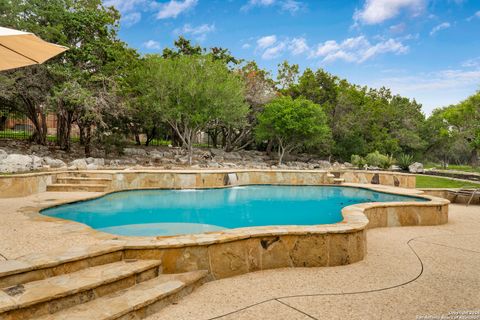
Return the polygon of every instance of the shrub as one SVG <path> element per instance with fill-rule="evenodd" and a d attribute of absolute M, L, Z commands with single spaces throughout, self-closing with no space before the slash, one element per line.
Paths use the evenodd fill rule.
<path fill-rule="evenodd" d="M 390 155 L 384 155 L 377 151 L 374 152 L 370 153 L 365 157 L 365 159 L 366 163 L 370 166 L 386 169 L 390 168 L 394 163 L 395 165 L 395 159 Z"/>
<path fill-rule="evenodd" d="M 351 156 L 351 162 L 352 164 L 360 169 L 363 169 L 366 163 L 365 159 L 363 157 L 354 154 L 354 155 Z"/>
<path fill-rule="evenodd" d="M 382 160 L 380 167 L 384 169 L 388 169 L 396 163 L 396 159 L 392 156 L 394 155 L 386 155 Z"/>
<path fill-rule="evenodd" d="M 101 136 L 101 140 L 100 142 L 102 145 L 104 149 L 105 157 L 108 157 L 110 154 L 115 153 L 119 155 L 123 155 L 123 150 L 127 145 L 128 143 L 123 134 L 117 133 L 105 133 Z"/>
<path fill-rule="evenodd" d="M 412 155 L 406 154 L 402 154 L 398 159 L 398 164 L 402 170 L 408 170 L 409 166 L 414 162 L 413 157 Z"/>

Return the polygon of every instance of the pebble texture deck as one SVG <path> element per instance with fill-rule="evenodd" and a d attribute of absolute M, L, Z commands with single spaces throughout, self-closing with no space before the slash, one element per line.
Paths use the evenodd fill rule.
<path fill-rule="evenodd" d="M 450 205 L 449 223 L 441 226 L 423 227 L 381 228 L 367 231 L 368 253 L 363 261 L 345 266 L 329 268 L 299 268 L 267 270 L 207 283 L 191 295 L 152 316 L 147 320 L 206 320 L 211 319 L 234 320 L 319 319 L 414 319 L 421 315 L 441 316 L 453 311 L 480 310 L 480 214 L 480 206 Z"/>

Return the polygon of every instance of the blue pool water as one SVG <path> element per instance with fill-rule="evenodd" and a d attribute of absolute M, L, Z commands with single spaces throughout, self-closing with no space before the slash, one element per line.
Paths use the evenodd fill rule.
<path fill-rule="evenodd" d="M 352 204 L 368 202 L 425 201 L 424 199 L 377 192 L 360 188 L 325 186 L 272 186 L 262 185 L 216 189 L 190 190 L 139 190 L 113 193 L 97 199 L 74 203 L 48 209 L 41 211 L 44 215 L 81 222 L 95 229 L 116 235 L 137 236 L 152 236 L 197 233 L 232 228 L 273 225 L 311 225 L 335 223 L 342 220 L 341 209 Z"/>

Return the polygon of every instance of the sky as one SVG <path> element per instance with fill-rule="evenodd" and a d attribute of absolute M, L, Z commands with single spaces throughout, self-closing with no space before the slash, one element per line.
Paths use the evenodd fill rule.
<path fill-rule="evenodd" d="M 415 99 L 423 105 L 423 110 L 428 116 L 434 108 L 457 103 L 480 89 L 480 0 L 104 0 L 104 4 L 115 6 L 121 13 L 120 38 L 142 53 L 155 53 L 172 46 L 175 39 L 181 35 L 206 48 L 217 46 L 229 49 L 235 57 L 255 61 L 275 76 L 278 64 L 285 60 L 299 65 L 301 70 L 321 68 L 353 83 L 378 88 L 384 86 L 390 88 L 394 93 Z"/>

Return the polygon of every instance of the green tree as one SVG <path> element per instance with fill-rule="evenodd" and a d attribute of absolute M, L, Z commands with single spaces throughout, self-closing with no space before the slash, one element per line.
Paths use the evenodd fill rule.
<path fill-rule="evenodd" d="M 249 108 L 245 103 L 244 90 L 245 86 L 239 75 L 231 72 L 223 62 L 214 60 L 208 56 L 179 56 L 173 59 L 166 59 L 153 55 L 146 58 L 145 68 L 141 86 L 146 89 L 143 93 L 143 105 L 153 109 L 162 116 L 163 121 L 169 124 L 181 139 L 183 145 L 188 152 L 189 164 L 192 160 L 193 146 L 196 138 L 200 132 L 208 130 L 210 126 L 219 122 L 230 125 L 244 121 Z"/>
<path fill-rule="evenodd" d="M 299 68 L 298 64 L 289 64 L 287 60 L 278 65 L 278 72 L 277 79 L 281 90 L 287 93 L 293 90 L 298 80 L 299 72 Z"/>
<path fill-rule="evenodd" d="M 265 105 L 263 112 L 258 116 L 258 125 L 256 128 L 256 135 L 258 140 L 272 140 L 276 142 L 278 149 L 279 164 L 281 164 L 285 155 L 293 151 L 302 147 L 310 147 L 321 143 L 330 138 L 330 130 L 327 123 L 327 118 L 321 106 L 303 98 L 295 99 L 295 100 L 290 97 L 280 97 Z"/>
<path fill-rule="evenodd" d="M 468 162 L 473 166 L 478 166 L 478 152 L 480 149 L 480 91 L 458 104 L 437 110 L 433 113 L 431 122 L 436 121 L 442 124 L 440 133 L 448 129 L 448 136 L 449 138 L 444 146 L 444 154 L 451 154 L 451 158 L 456 158 L 460 162 Z M 431 144 L 435 143 L 435 138 L 431 137 Z M 459 155 L 463 155 L 463 159 L 459 159 Z M 445 134 L 441 136 L 447 136 Z"/>
<path fill-rule="evenodd" d="M 119 40 L 117 35 L 120 17 L 118 11 L 112 7 L 105 7 L 100 0 L 33 0 L 29 1 L 4 1 L 1 6 L 0 25 L 33 32 L 48 41 L 70 47 L 67 52 L 43 65 L 24 68 L 8 73 L 4 76 L 11 79 L 7 87 L 4 80 L 1 85 L 15 94 L 20 109 L 27 115 L 34 124 L 36 129 L 34 137 L 37 143 L 46 144 L 46 128 L 44 118 L 52 106 L 57 115 L 58 121 L 57 125 L 66 136 L 61 135 L 58 143 L 63 148 L 68 148 L 69 144 L 63 141 L 68 138 L 70 122 L 80 117 L 63 116 L 71 114 L 71 110 L 61 110 L 63 106 L 71 108 L 72 104 L 58 102 L 71 100 L 71 96 L 82 95 L 86 89 L 96 96 L 104 96 L 104 90 L 111 86 L 111 82 L 124 75 L 122 71 L 136 56 L 136 52 Z M 54 93 L 56 103 L 47 106 L 48 97 Z M 79 121 L 81 133 L 92 129 L 82 127 L 85 122 Z M 79 91 L 74 93 L 66 89 L 69 85 L 65 82 L 70 82 L 70 89 Z M 82 133 L 81 141 L 84 141 Z"/>

